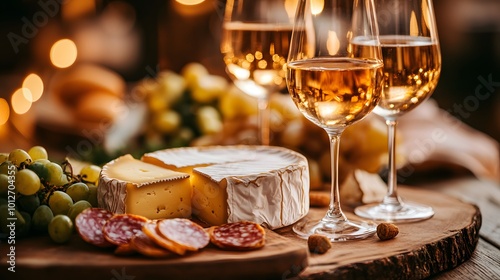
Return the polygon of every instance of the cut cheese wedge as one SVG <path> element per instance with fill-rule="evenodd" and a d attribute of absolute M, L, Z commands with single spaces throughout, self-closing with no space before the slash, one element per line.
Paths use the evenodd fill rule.
<path fill-rule="evenodd" d="M 191 200 L 193 192 L 189 179 L 190 175 L 186 173 L 177 172 L 144 162 L 134 158 L 130 155 L 124 155 L 104 165 L 100 174 L 97 197 L 99 206 L 115 213 L 126 213 L 140 215 L 150 219 L 177 218 L 187 218 L 191 217 Z"/>
<path fill-rule="evenodd" d="M 236 145 L 238 146 L 222 146 L 194 147 L 167 149 L 145 154 L 142 161 L 176 171 L 189 173 L 191 177 L 191 184 L 193 188 L 192 207 L 193 215 L 211 225 L 221 225 L 225 223 L 241 221 L 253 221 L 271 229 L 275 229 L 293 224 L 306 215 L 309 209 L 309 173 L 307 159 L 302 155 L 290 150 L 281 147 Z"/>

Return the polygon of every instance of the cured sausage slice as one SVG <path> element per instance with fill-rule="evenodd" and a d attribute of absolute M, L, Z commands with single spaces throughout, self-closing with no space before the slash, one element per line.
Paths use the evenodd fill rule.
<path fill-rule="evenodd" d="M 151 221 L 146 222 L 143 227 L 142 230 L 154 243 L 163 248 L 170 250 L 170 251 L 180 255 L 184 255 L 186 251 L 184 247 L 177 244 L 165 238 L 161 235 L 158 233 L 157 226 L 157 221 L 153 220 L 149 220 Z"/>
<path fill-rule="evenodd" d="M 187 250 L 192 251 L 196 251 L 207 246 L 210 240 L 208 233 L 200 226 L 192 221 L 187 219 L 181 218 L 175 218 L 173 219 L 167 219 L 159 221 L 157 225 L 157 229 L 160 234 L 164 237 L 173 242 L 183 247 Z"/>
<path fill-rule="evenodd" d="M 118 246 L 128 244 L 134 235 L 138 232 L 142 230 L 143 225 L 147 222 L 146 218 L 141 216 L 130 214 L 116 214 L 112 217 L 104 224 L 103 229 L 104 238 L 111 243 Z"/>
<path fill-rule="evenodd" d="M 150 257 L 157 258 L 161 258 L 170 256 L 174 255 L 171 252 L 161 247 L 160 247 L 149 238 L 143 231 L 138 231 L 132 238 L 130 243 L 132 248 L 143 255 Z"/>
<path fill-rule="evenodd" d="M 265 231 L 263 227 L 258 224 L 253 222 L 241 221 L 212 227 L 209 229 L 210 239 L 213 244 L 221 248 L 231 250 L 251 250 L 263 247 L 265 243 Z"/>
<path fill-rule="evenodd" d="M 88 208 L 81 212 L 75 219 L 75 226 L 80 237 L 85 241 L 96 246 L 101 247 L 110 247 L 114 245 L 107 241 L 104 236 L 102 230 L 103 226 L 114 214 L 111 212 L 104 209 L 98 208 Z"/>
<path fill-rule="evenodd" d="M 116 247 L 114 251 L 115 256 L 116 255 L 123 256 L 127 256 L 135 254 L 137 252 L 132 246 L 130 243 L 126 243 L 128 244 L 123 244 Z"/>

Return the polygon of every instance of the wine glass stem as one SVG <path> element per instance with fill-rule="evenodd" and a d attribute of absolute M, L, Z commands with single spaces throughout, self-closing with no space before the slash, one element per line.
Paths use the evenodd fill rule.
<path fill-rule="evenodd" d="M 400 206 L 401 202 L 397 192 L 397 179 L 396 156 L 396 133 L 397 119 L 386 119 L 386 123 L 388 131 L 388 152 L 389 156 L 388 163 L 388 191 L 385 197 L 384 196 L 383 204 L 395 206 Z"/>
<path fill-rule="evenodd" d="M 339 188 L 338 176 L 339 156 L 340 138 L 341 134 L 337 132 L 328 132 L 330 140 L 331 167 L 331 189 L 329 209 L 323 219 L 323 221 L 333 222 L 337 223 L 341 221 L 347 221 L 346 217 L 341 210 Z"/>
<path fill-rule="evenodd" d="M 269 106 L 269 101 L 267 97 L 263 98 L 259 98 L 258 101 L 258 122 L 259 136 L 259 140 L 261 145 L 266 145 L 266 146 L 270 144 L 270 128 L 269 121 L 270 117 Z"/>

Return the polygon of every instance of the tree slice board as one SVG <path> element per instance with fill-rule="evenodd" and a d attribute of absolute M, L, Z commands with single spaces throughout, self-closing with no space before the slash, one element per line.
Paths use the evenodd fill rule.
<path fill-rule="evenodd" d="M 299 275 L 299 279 L 422 279 L 453 268 L 467 260 L 472 256 L 478 241 L 481 224 L 481 213 L 478 207 L 449 196 L 432 191 L 415 188 L 400 187 L 399 192 L 402 199 L 429 205 L 434 208 L 435 214 L 431 219 L 410 223 L 398 223 L 399 233 L 396 238 L 382 242 L 376 235 L 363 240 L 333 243 L 331 249 L 323 255 L 311 254 L 309 258 L 309 266 Z M 327 209 L 312 208 L 309 214 L 310 218 L 320 218 L 325 214 Z M 279 229 L 281 234 L 297 242 L 302 242 L 288 229 Z M 349 219 L 360 219 L 351 213 L 353 209 L 344 206 L 344 211 Z"/>
<path fill-rule="evenodd" d="M 7 244 L 1 244 L 0 254 L 0 279 L 59 279 L 66 274 L 71 280 L 126 279 L 226 279 L 273 279 L 296 275 L 306 267 L 308 255 L 306 245 L 299 242 L 290 244 L 289 239 L 283 237 L 272 231 L 266 231 L 266 245 L 258 250 L 242 252 L 238 251 L 225 251 L 210 245 L 202 250 L 185 256 L 162 259 L 152 259 L 141 255 L 123 256 L 114 255 L 112 248 L 103 249 L 87 244 L 76 233 L 68 243 L 59 245 L 52 242 L 48 236 L 42 236 L 18 240 L 15 250 L 16 260 L 15 274 L 7 271 Z"/>
<path fill-rule="evenodd" d="M 77 280 L 82 279 L 159 279 L 286 279 L 290 278 L 303 279 L 421 279 L 455 267 L 470 258 L 477 244 L 481 222 L 481 214 L 478 207 L 440 193 L 422 189 L 401 187 L 399 192 L 404 199 L 427 204 L 435 208 L 436 215 L 430 219 L 419 222 L 398 224 L 400 233 L 396 238 L 386 241 L 381 241 L 375 236 L 362 240 L 334 243 L 331 249 L 323 255 L 309 254 L 306 245 L 306 241 L 295 236 L 290 227 L 275 231 L 267 231 L 267 242 L 263 249 L 247 252 L 236 252 L 224 251 L 211 246 L 188 256 L 165 259 L 152 259 L 137 255 L 129 256 L 115 256 L 112 250 L 97 248 L 84 242 L 76 234 L 67 244 L 56 245 L 46 236 L 16 240 L 16 273 L 7 272 L 7 243 L 0 244 L 0 279 L 57 279 L 64 275 L 71 275 L 71 279 Z M 307 218 L 321 218 L 327 209 L 312 208 Z M 350 219 L 357 219 L 349 207 L 344 206 L 344 211 Z"/>

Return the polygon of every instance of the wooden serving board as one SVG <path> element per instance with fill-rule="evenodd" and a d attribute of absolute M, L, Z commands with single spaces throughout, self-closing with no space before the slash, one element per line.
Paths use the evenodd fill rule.
<path fill-rule="evenodd" d="M 68 243 L 60 245 L 54 244 L 47 235 L 18 241 L 16 248 L 16 273 L 8 273 L 6 260 L 7 248 L 6 244 L 2 244 L 1 252 L 0 279 L 58 279 L 66 274 L 72 280 L 84 280 L 113 279 L 117 280 L 162 279 L 276 279 L 297 274 L 307 266 L 307 249 L 304 244 L 296 243 L 290 244 L 290 240 L 271 231 L 266 231 L 266 245 L 259 250 L 243 252 L 236 251 L 225 251 L 210 245 L 199 252 L 185 256 L 162 259 L 154 259 L 145 257 L 141 255 L 123 256 L 114 255 L 113 249 L 105 249 L 96 247 L 85 242 L 76 233 Z"/>
<path fill-rule="evenodd" d="M 404 199 L 429 205 L 434 208 L 435 214 L 431 219 L 418 222 L 397 224 L 400 232 L 396 238 L 382 242 L 376 236 L 363 240 L 335 243 L 325 255 L 311 255 L 309 259 L 309 266 L 299 275 L 300 279 L 422 279 L 453 268 L 457 266 L 470 258 L 477 245 L 482 220 L 480 209 L 476 206 L 437 192 L 415 188 L 402 187 L 398 189 L 400 194 Z M 289 229 L 282 229 L 278 232 L 296 242 L 301 242 Z M 309 216 L 315 218 L 321 218 L 325 213 L 326 209 L 311 209 Z M 343 210 L 350 219 L 360 219 L 351 213 L 353 209 L 344 206 Z"/>
<path fill-rule="evenodd" d="M 428 204 L 434 207 L 436 214 L 432 219 L 414 223 L 398 224 L 401 233 L 394 239 L 382 242 L 375 236 L 363 240 L 334 243 L 332 249 L 323 255 L 312 255 L 308 253 L 305 240 L 301 239 L 294 235 L 289 227 L 267 233 L 266 245 L 262 249 L 248 252 L 236 252 L 224 251 L 210 246 L 197 253 L 188 256 L 165 259 L 152 259 L 137 255 L 120 257 L 113 254 L 112 250 L 97 248 L 84 242 L 76 234 L 67 244 L 55 245 L 47 236 L 17 240 L 16 251 L 16 273 L 7 272 L 7 244 L 0 243 L 0 279 L 58 279 L 67 275 L 71 280 L 87 279 L 144 280 L 155 279 L 317 279 L 421 279 L 452 268 L 469 259 L 477 244 L 481 222 L 480 210 L 475 206 L 436 192 L 421 189 L 401 188 L 401 195 L 409 200 Z M 326 209 L 313 208 L 307 217 L 320 218 L 325 213 Z M 344 205 L 344 210 L 349 218 L 356 219 L 351 210 Z"/>

